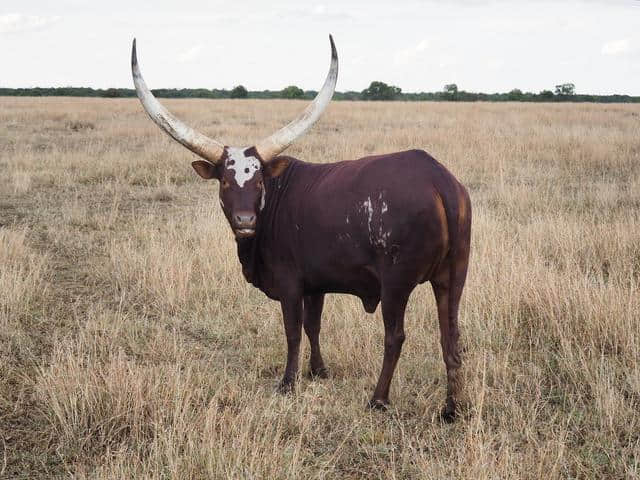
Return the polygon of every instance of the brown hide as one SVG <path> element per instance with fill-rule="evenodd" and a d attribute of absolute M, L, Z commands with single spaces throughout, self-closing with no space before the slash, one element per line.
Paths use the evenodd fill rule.
<path fill-rule="evenodd" d="M 447 401 L 443 415 L 446 420 L 453 420 L 459 387 L 458 372 L 460 365 L 457 318 L 458 306 L 466 276 L 470 241 L 471 207 L 467 192 L 447 169 L 423 151 L 413 150 L 329 164 L 310 164 L 285 156 L 287 166 L 281 175 L 265 180 L 266 206 L 258 217 L 256 233 L 252 238 L 238 239 L 238 253 L 246 279 L 271 298 L 281 301 L 289 351 L 287 365 L 281 387 L 286 390 L 292 387 L 298 368 L 298 354 L 301 326 L 303 322 L 312 346 L 312 373 L 326 372 L 319 349 L 318 338 L 324 293 L 345 293 L 359 296 L 367 312 L 373 312 L 380 301 L 385 325 L 385 342 L 383 368 L 371 403 L 372 407 L 384 407 L 388 402 L 389 386 L 404 338 L 404 311 L 410 294 L 417 284 L 431 280 L 438 307 L 443 353 L 448 378 Z"/>

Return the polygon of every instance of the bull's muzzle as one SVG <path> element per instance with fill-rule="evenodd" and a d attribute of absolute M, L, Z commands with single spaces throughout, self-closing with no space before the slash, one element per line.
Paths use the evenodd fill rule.
<path fill-rule="evenodd" d="M 256 214 L 252 212 L 238 212 L 233 215 L 234 231 L 236 237 L 241 238 L 246 238 L 255 236 L 256 220 Z"/>

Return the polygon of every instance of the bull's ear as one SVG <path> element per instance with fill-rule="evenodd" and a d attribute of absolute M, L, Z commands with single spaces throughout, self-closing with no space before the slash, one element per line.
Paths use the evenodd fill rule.
<path fill-rule="evenodd" d="M 289 164 L 289 158 L 285 157 L 277 157 L 268 163 L 263 164 L 263 173 L 267 178 L 271 178 L 276 177 L 283 173 L 286 169 Z"/>
<path fill-rule="evenodd" d="M 215 165 L 205 161 L 198 160 L 192 162 L 192 166 L 197 173 L 204 179 L 218 178 L 218 173 Z"/>

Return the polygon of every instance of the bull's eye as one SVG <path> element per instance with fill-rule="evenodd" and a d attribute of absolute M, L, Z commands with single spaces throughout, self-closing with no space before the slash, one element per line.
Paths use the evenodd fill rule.
<path fill-rule="evenodd" d="M 222 184 L 222 188 L 225 189 L 229 187 L 229 182 L 227 180 L 223 179 Z"/>

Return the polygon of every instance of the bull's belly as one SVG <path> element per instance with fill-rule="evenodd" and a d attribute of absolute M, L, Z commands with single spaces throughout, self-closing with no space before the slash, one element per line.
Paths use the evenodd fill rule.
<path fill-rule="evenodd" d="M 304 295 L 325 294 L 333 293 L 338 294 L 348 294 L 356 296 L 360 298 L 365 306 L 365 310 L 370 313 L 374 311 L 380 299 L 380 289 L 381 285 L 379 275 L 375 268 L 368 266 L 352 268 L 347 271 L 341 270 L 338 272 L 323 272 L 323 274 L 310 275 L 305 279 L 304 286 Z"/>
<path fill-rule="evenodd" d="M 331 281 L 327 279 L 322 281 L 310 282 L 305 283 L 304 292 L 306 295 L 324 293 L 335 293 L 350 294 L 360 296 L 379 295 L 380 289 L 380 283 L 377 278 L 366 279 L 362 278 L 357 278 L 350 281 L 344 279 Z"/>

